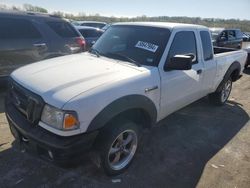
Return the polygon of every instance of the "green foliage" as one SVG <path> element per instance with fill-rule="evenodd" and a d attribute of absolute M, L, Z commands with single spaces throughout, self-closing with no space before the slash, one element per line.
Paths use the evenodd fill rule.
<path fill-rule="evenodd" d="M 34 6 L 29 4 L 25 4 L 24 3 L 23 8 L 25 11 L 37 12 L 44 13 L 48 13 L 48 11 L 44 8 L 36 6 Z"/>
<path fill-rule="evenodd" d="M 145 16 L 145 15 L 132 18 L 123 17 L 117 18 L 119 17 L 109 17 L 93 15 L 87 15 L 82 13 L 76 16 L 70 15 L 72 16 L 65 15 L 66 18 L 74 20 L 83 21 L 88 21 L 90 20 L 108 22 L 106 23 L 125 22 L 145 21 L 156 22 L 170 22 L 183 23 L 194 24 L 203 25 L 209 27 L 233 28 L 238 28 L 242 30 L 242 31 L 246 31 L 250 32 L 250 22 L 249 20 L 229 19 L 225 19 L 207 18 L 202 19 L 204 18 L 195 17 L 197 18 L 187 17 L 171 17 L 165 16 L 153 17 L 149 17 Z"/>
<path fill-rule="evenodd" d="M 250 32 L 250 20 L 228 19 L 207 18 L 193 17 L 172 17 L 166 16 L 152 17 L 148 17 L 145 15 L 140 16 L 131 18 L 125 17 L 116 17 L 112 16 L 110 17 L 102 16 L 98 14 L 90 15 L 85 14 L 84 12 L 78 13 L 77 17 L 73 14 L 66 13 L 59 11 L 57 11 L 52 13 L 52 14 L 67 18 L 67 19 L 71 20 L 86 21 L 101 21 L 109 23 L 124 22 L 146 21 L 159 22 L 170 22 L 185 23 L 203 25 L 209 27 L 235 28 L 239 28 L 243 31 Z M 48 11 L 44 8 L 28 4 L 24 4 L 22 9 L 16 6 L 8 7 L 4 4 L 0 4 L 0 10 L 3 9 L 22 10 L 35 12 L 48 13 Z"/>

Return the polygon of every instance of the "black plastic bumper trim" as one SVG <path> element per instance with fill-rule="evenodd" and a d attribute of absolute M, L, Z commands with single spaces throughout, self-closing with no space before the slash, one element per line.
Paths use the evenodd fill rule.
<path fill-rule="evenodd" d="M 37 154 L 42 157 L 60 164 L 69 163 L 74 159 L 79 158 L 92 148 L 93 145 L 98 134 L 98 131 L 95 131 L 88 133 L 67 137 L 59 136 L 52 133 L 37 125 L 33 125 L 26 120 L 15 107 L 14 105 L 6 101 L 5 106 L 6 116 L 12 133 L 20 143 L 22 143 L 26 148 L 30 149 Z M 53 154 L 53 159 L 48 155 L 48 151 L 51 151 Z"/>

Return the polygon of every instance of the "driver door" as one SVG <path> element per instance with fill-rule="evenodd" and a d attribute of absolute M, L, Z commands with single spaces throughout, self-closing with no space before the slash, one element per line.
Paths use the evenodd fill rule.
<path fill-rule="evenodd" d="M 198 54 L 200 54 L 200 48 L 198 48 L 198 34 L 196 30 L 188 30 L 184 31 L 182 29 L 179 31 L 177 30 L 172 34 L 174 37 L 166 58 L 164 66 L 168 63 L 170 59 L 176 55 L 183 55 L 192 54 L 196 56 L 193 60 L 192 70 L 177 70 L 165 71 L 163 66 L 163 70 L 160 70 L 161 78 L 161 119 L 162 119 L 169 114 L 185 106 L 186 105 L 191 103 L 200 98 L 204 95 L 203 86 L 202 87 L 203 81 L 203 72 L 204 66 Z"/>

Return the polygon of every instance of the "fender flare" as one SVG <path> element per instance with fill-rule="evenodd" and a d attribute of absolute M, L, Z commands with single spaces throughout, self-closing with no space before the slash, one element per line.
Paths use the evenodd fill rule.
<path fill-rule="evenodd" d="M 130 110 L 137 109 L 144 110 L 150 118 L 150 125 L 154 125 L 156 123 L 157 117 L 157 110 L 155 105 L 152 101 L 152 100 L 145 96 L 141 95 L 129 95 L 120 98 L 114 101 L 104 108 L 91 122 L 87 130 L 87 132 L 93 131 L 99 129 L 103 127 L 111 120 L 123 112 Z"/>
<path fill-rule="evenodd" d="M 235 75 L 233 75 L 232 80 L 233 81 L 234 81 L 238 80 L 241 68 L 241 66 L 239 62 L 237 61 L 236 61 L 232 63 L 228 69 L 223 79 L 219 85 L 216 91 L 221 91 L 223 87 L 225 81 L 226 81 L 231 77 L 233 72 L 236 71 L 237 71 Z"/>

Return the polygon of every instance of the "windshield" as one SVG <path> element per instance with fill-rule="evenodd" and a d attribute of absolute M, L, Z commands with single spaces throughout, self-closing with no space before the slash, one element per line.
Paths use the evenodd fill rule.
<path fill-rule="evenodd" d="M 93 48 L 99 55 L 121 60 L 128 61 L 129 59 L 139 64 L 153 66 L 158 66 L 160 59 L 167 44 L 170 34 L 170 30 L 168 29 L 153 27 L 141 26 L 137 26 L 118 25 L 114 26 L 111 26 L 100 38 L 95 44 Z"/>

